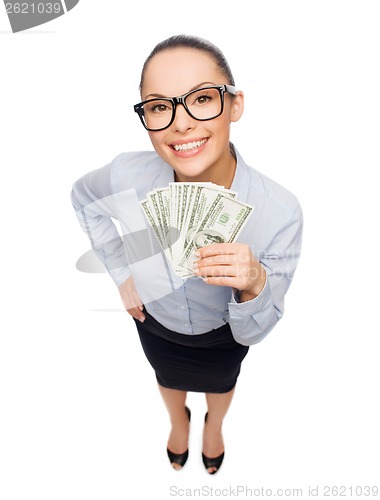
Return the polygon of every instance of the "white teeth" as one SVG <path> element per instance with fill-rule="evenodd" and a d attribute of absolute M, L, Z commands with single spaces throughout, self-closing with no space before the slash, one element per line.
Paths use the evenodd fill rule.
<path fill-rule="evenodd" d="M 205 143 L 207 139 L 203 139 L 203 140 L 179 145 L 175 145 L 173 146 L 176 151 L 188 151 L 196 148 L 199 147 Z"/>

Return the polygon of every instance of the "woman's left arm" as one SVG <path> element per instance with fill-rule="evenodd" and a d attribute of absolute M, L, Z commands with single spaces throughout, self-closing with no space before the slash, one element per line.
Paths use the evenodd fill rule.
<path fill-rule="evenodd" d="M 299 205 L 286 224 L 273 238 L 268 248 L 258 257 L 254 256 L 248 244 L 240 243 L 226 243 L 209 245 L 199 249 L 196 255 L 198 259 L 194 266 L 194 272 L 204 280 L 207 284 L 219 286 L 228 286 L 233 289 L 232 298 L 229 306 L 230 324 L 235 340 L 244 345 L 251 345 L 260 341 L 271 331 L 283 314 L 284 310 L 284 297 L 291 283 L 300 255 L 302 235 L 302 212 Z"/>

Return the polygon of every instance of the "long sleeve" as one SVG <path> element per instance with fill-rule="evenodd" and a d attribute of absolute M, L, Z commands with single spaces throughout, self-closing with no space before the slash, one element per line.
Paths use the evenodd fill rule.
<path fill-rule="evenodd" d="M 237 302 L 233 294 L 229 304 L 230 324 L 235 340 L 244 345 L 251 345 L 259 342 L 272 330 L 284 313 L 284 298 L 292 280 L 300 256 L 302 236 L 303 219 L 301 207 L 295 201 L 295 206 L 288 220 L 273 238 L 267 249 L 256 256 L 266 270 L 266 282 L 261 292 L 255 299 L 242 303 Z"/>
<path fill-rule="evenodd" d="M 290 284 L 299 258 L 302 228 L 302 213 L 297 199 L 288 191 L 246 164 L 238 153 L 236 174 L 231 190 L 238 192 L 238 199 L 255 207 L 251 217 L 239 237 L 240 241 L 249 244 L 255 256 L 265 268 L 267 275 L 266 284 L 257 298 L 241 304 L 234 298 L 230 287 L 210 286 L 197 277 L 183 279 L 174 273 L 143 213 L 140 204 L 149 191 L 166 186 L 174 180 L 173 169 L 153 151 L 121 153 L 110 164 L 86 174 L 73 185 L 71 198 L 80 225 L 89 238 L 92 248 L 104 265 L 116 285 L 122 284 L 129 276 L 133 275 L 137 291 L 148 312 L 167 328 L 176 332 L 189 335 L 204 334 L 229 322 L 236 341 L 245 345 L 257 343 L 265 337 L 284 314 L 284 296 Z"/>
<path fill-rule="evenodd" d="M 119 285 L 125 281 L 130 275 L 122 238 L 119 233 L 112 219 L 115 212 L 115 195 L 111 192 L 110 177 L 110 164 L 88 173 L 74 183 L 71 194 L 71 200 L 78 220 L 83 230 L 89 238 L 94 252 L 103 263 L 108 272 L 116 284 Z"/>

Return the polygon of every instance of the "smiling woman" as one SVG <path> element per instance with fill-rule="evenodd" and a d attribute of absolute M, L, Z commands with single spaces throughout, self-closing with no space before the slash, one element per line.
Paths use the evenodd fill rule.
<path fill-rule="evenodd" d="M 174 49 L 169 43 L 161 44 L 161 50 L 155 49 L 154 54 L 144 66 L 141 82 L 141 95 L 144 101 L 135 107 L 136 111 L 141 110 L 140 117 L 144 115 L 143 123 L 148 129 L 151 141 L 159 156 L 174 168 L 176 181 L 199 182 L 208 181 L 227 187 L 231 185 L 235 168 L 235 159 L 231 153 L 229 145 L 230 123 L 239 120 L 243 110 L 243 93 L 235 89 L 229 70 L 226 74 L 224 68 L 229 68 L 223 57 L 210 57 L 210 45 L 204 42 L 201 50 L 192 44 L 184 44 Z M 154 102 L 165 104 L 163 115 L 151 111 L 152 98 Z M 203 50 L 203 45 L 208 46 L 208 51 Z M 221 67 L 219 60 L 223 62 Z"/>
<path fill-rule="evenodd" d="M 302 227 L 302 210 L 294 195 L 246 164 L 230 140 L 230 124 L 239 120 L 244 110 L 244 93 L 237 89 L 229 66 L 220 50 L 209 42 L 195 37 L 181 35 L 172 37 L 156 46 L 144 64 L 140 80 L 141 100 L 134 108 L 149 136 L 155 151 L 121 154 L 109 164 L 82 177 L 73 186 L 72 201 L 82 228 L 87 232 L 94 249 L 118 287 L 125 308 L 134 319 L 144 352 L 155 373 L 159 389 L 168 411 L 172 426 L 166 451 L 174 469 L 181 469 L 189 456 L 188 440 L 191 411 L 185 404 L 188 391 L 205 393 L 208 409 L 204 422 L 202 460 L 210 475 L 220 468 L 224 455 L 222 424 L 232 399 L 242 363 L 250 346 L 262 340 L 283 316 L 285 294 L 292 280 L 300 254 Z M 196 239 L 195 259 L 192 277 L 179 277 L 168 265 L 166 249 L 156 251 L 141 211 L 140 202 L 153 190 L 159 193 L 171 183 L 173 187 L 185 182 L 187 186 L 213 186 L 215 190 L 230 189 L 240 202 L 255 206 L 255 210 L 235 243 L 225 242 L 223 236 L 210 227 L 196 233 L 190 224 L 190 230 Z M 216 214 L 208 212 L 223 225 L 232 220 L 227 213 Z M 181 197 L 182 213 L 189 209 L 190 197 Z M 126 238 L 123 242 L 112 220 L 118 220 Z M 158 234 L 173 229 L 158 227 L 152 219 L 152 226 Z M 162 197 L 159 201 L 164 212 L 165 205 Z M 188 243 L 188 233 L 183 240 Z"/>

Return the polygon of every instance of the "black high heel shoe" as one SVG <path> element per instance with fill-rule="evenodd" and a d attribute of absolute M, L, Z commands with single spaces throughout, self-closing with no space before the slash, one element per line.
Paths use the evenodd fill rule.
<path fill-rule="evenodd" d="M 167 448 L 167 453 L 171 464 L 177 464 L 181 466 L 181 468 L 184 466 L 188 458 L 189 453 L 188 448 L 184 453 L 178 454 L 174 453 L 169 450 L 169 448 Z M 190 409 L 186 406 L 185 405 L 185 410 L 188 416 L 190 423 L 191 417 L 191 413 Z M 175 470 L 179 470 L 181 469 L 177 469 Z"/>
<path fill-rule="evenodd" d="M 223 461 L 224 457 L 224 452 L 220 455 L 214 458 L 212 458 L 205 456 L 202 451 L 202 457 L 203 463 L 207 471 L 207 473 L 209 468 L 213 468 L 217 469 L 208 473 L 210 474 L 215 474 L 219 469 Z M 208 412 L 205 415 L 205 423 L 207 422 Z"/>

